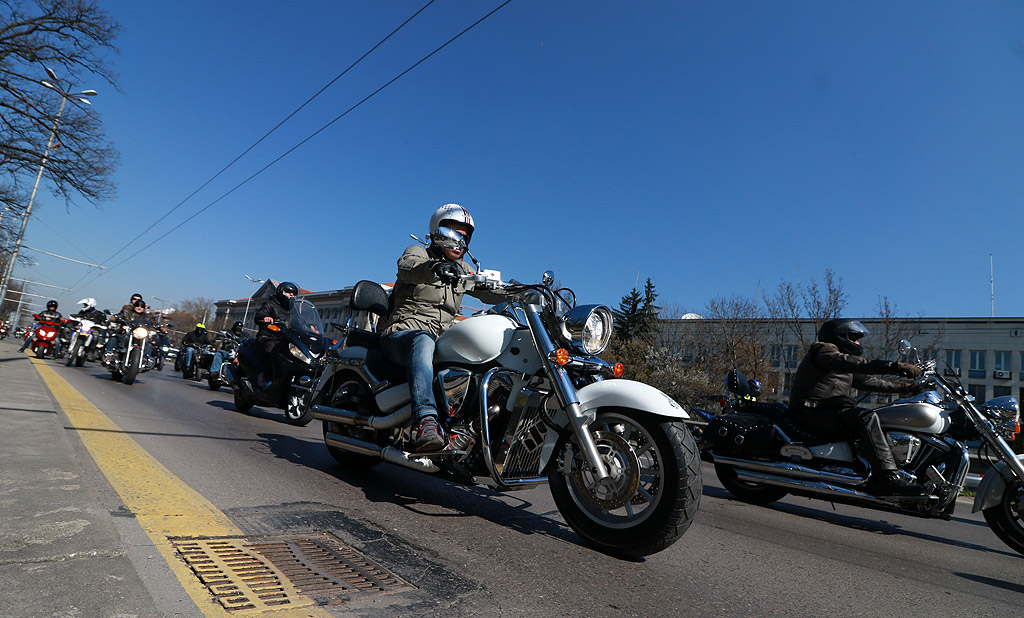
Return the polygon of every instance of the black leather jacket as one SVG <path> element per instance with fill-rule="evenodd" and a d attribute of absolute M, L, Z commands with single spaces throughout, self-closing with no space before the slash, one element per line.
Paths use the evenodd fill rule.
<path fill-rule="evenodd" d="M 873 360 L 843 353 L 832 343 L 814 342 L 797 368 L 791 391 L 790 408 L 840 407 L 854 405 L 853 390 L 900 393 L 913 390 L 915 382 L 907 380 L 890 380 L 874 376 L 881 374 L 897 374 L 897 362 L 879 359 Z"/>
<path fill-rule="evenodd" d="M 288 322 L 290 318 L 290 307 L 281 305 L 275 298 L 270 298 L 262 303 L 256 311 L 254 319 L 255 323 L 259 330 L 257 336 L 258 340 L 273 336 L 273 332 L 268 330 L 264 321 L 265 316 L 273 318 L 274 322 L 283 328 Z"/>
<path fill-rule="evenodd" d="M 45 310 L 37 314 L 40 321 L 60 322 L 63 318 L 62 314 L 57 311 Z"/>
<path fill-rule="evenodd" d="M 200 332 L 195 330 L 188 332 L 183 338 L 182 345 L 184 347 L 190 346 L 195 347 L 199 347 L 210 344 L 211 342 L 208 332 L 204 330 Z"/>

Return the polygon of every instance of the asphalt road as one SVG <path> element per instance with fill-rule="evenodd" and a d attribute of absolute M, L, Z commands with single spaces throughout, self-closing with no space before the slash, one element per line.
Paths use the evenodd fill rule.
<path fill-rule="evenodd" d="M 170 371 L 144 373 L 132 387 L 113 382 L 101 367 L 68 368 L 52 362 L 46 363 L 174 475 L 220 509 L 245 534 L 260 535 L 330 532 L 417 588 L 359 599 L 325 608 L 335 615 L 386 616 L 867 616 L 1010 616 L 1024 609 L 1024 560 L 1003 545 L 964 501 L 951 522 L 924 520 L 802 499 L 787 499 L 767 508 L 733 501 L 718 483 L 712 467 L 704 464 L 705 491 L 696 521 L 674 547 L 639 562 L 623 561 L 589 550 L 561 520 L 545 487 L 501 495 L 487 489 L 453 485 L 384 463 L 363 473 L 341 470 L 324 448 L 318 421 L 304 428 L 288 426 L 279 412 L 256 409 L 245 415 L 234 411 L 229 391 L 213 392 Z M 70 431 L 74 447 L 145 588 L 161 614 L 201 616 L 150 541 Z M 28 386 L 0 383 L 4 389 Z M 61 414 L 52 420 L 69 425 Z M 60 583 L 39 581 L 40 588 Z"/>

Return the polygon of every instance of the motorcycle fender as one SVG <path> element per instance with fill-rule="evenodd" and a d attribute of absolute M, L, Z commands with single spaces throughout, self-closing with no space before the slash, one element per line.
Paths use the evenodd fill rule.
<path fill-rule="evenodd" d="M 672 419 L 688 420 L 692 417 L 683 407 L 660 390 L 646 384 L 629 380 L 616 379 L 596 382 L 579 389 L 577 393 L 581 410 L 593 421 L 599 408 L 608 407 L 615 407 L 633 409 Z M 548 431 L 541 452 L 541 470 L 546 467 L 550 458 L 553 454 L 555 445 L 559 436 L 556 431 Z M 568 426 L 568 419 L 564 410 L 559 410 L 553 415 L 552 422 L 556 425 L 562 427 Z"/>
<path fill-rule="evenodd" d="M 1006 486 L 1006 478 L 1014 476 L 1006 463 L 999 461 L 992 465 L 992 468 L 985 473 L 976 492 L 976 497 L 972 511 L 974 513 L 993 507 L 1002 502 Z M 1018 460 L 1024 462 L 1024 454 L 1017 454 Z"/>
<path fill-rule="evenodd" d="M 682 406 L 660 390 L 646 384 L 630 380 L 616 379 L 600 381 L 590 384 L 578 390 L 577 394 L 582 410 L 592 417 L 597 408 L 610 407 L 619 407 L 640 410 L 656 415 L 679 420 L 691 420 L 691 416 Z"/>

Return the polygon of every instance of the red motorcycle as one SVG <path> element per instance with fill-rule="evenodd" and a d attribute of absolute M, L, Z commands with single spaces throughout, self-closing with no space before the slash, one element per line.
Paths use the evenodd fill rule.
<path fill-rule="evenodd" d="M 60 329 L 60 323 L 53 321 L 41 319 L 36 313 L 33 317 L 39 322 L 34 331 L 34 338 L 31 346 L 33 351 L 37 357 L 41 358 L 54 355 L 55 346 Z"/>

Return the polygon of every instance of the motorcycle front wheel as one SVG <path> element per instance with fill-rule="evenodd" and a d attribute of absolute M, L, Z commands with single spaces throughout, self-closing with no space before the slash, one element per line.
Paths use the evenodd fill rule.
<path fill-rule="evenodd" d="M 982 511 L 984 518 L 997 537 L 1015 551 L 1024 554 L 1024 487 L 1015 482 L 1008 482 L 1005 489 L 1000 503 Z"/>
<path fill-rule="evenodd" d="M 124 384 L 129 385 L 133 384 L 141 367 L 142 361 L 142 348 L 133 348 L 129 354 L 128 361 L 128 366 L 122 380 Z"/>
<path fill-rule="evenodd" d="M 68 356 L 68 358 L 65 364 L 67 366 L 71 366 L 76 360 L 81 352 L 82 345 L 82 341 L 76 341 L 71 350 Z"/>
<path fill-rule="evenodd" d="M 629 558 L 637 558 L 663 550 L 678 540 L 691 524 L 698 507 L 702 491 L 701 464 L 693 438 L 683 423 L 670 421 L 635 410 L 601 409 L 589 427 L 610 476 L 605 482 L 596 484 L 574 436 L 570 434 L 560 439 L 548 475 L 551 493 L 562 516 L 577 534 L 601 551 Z"/>
<path fill-rule="evenodd" d="M 242 412 L 248 412 L 253 407 L 255 402 L 244 394 L 240 386 L 235 388 L 234 393 L 234 405 L 237 411 Z"/>

